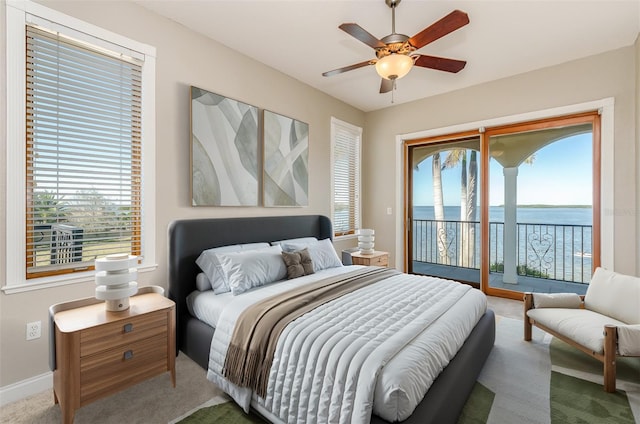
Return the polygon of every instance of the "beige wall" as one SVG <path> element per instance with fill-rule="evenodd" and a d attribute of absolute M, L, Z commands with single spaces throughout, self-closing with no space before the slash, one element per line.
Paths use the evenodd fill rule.
<path fill-rule="evenodd" d="M 140 275 L 140 283 L 166 286 L 167 262 L 167 226 L 173 219 L 184 218 L 303 214 L 330 214 L 330 116 L 361 126 L 364 124 L 364 113 L 277 71 L 229 49 L 132 3 L 111 1 L 71 2 L 40 2 L 67 14 L 157 48 L 156 107 L 157 122 L 156 171 L 157 214 L 156 243 L 157 271 Z M 191 208 L 189 194 L 189 85 L 194 85 L 266 109 L 307 122 L 310 126 L 310 206 L 303 208 Z M 0 388 L 48 371 L 47 309 L 51 304 L 94 295 L 94 284 L 87 283 L 10 295 L 0 294 Z M 0 221 L 0 269 L 5 270 L 5 179 L 3 171 L 1 182 L 2 215 Z M 25 323 L 37 320 L 43 321 L 43 338 L 25 342 Z M 0 68 L 5 82 L 5 54 L 3 41 Z M 6 147 L 3 143 L 0 161 L 5 164 Z M 3 1 L 0 22 L 6 21 Z M 5 91 L 1 89 L 3 109 L 6 105 Z M 5 111 L 0 115 L 5 129 Z M 0 286 L 6 285 L 1 271 Z M 210 23 L 215 26 L 215 16 Z"/>
<path fill-rule="evenodd" d="M 393 251 L 397 236 L 395 223 L 402 219 L 403 210 L 394 210 L 392 216 L 386 214 L 386 208 L 394 205 L 397 193 L 395 183 L 397 170 L 394 159 L 396 154 L 396 136 L 411 133 L 592 101 L 610 97 L 615 98 L 614 145 L 614 211 L 607 211 L 614 214 L 615 271 L 635 273 L 637 260 L 636 199 L 638 187 L 636 181 L 636 97 L 635 82 L 637 77 L 635 69 L 636 47 L 625 48 L 449 93 L 368 113 L 366 117 L 364 140 L 364 179 L 365 183 L 364 204 L 364 225 L 376 229 L 376 248 Z"/>
<path fill-rule="evenodd" d="M 636 164 L 640 164 L 640 33 L 635 43 L 636 65 L 635 71 L 636 73 L 636 107 L 634 116 L 636 120 Z M 636 202 L 636 225 L 637 231 L 640 231 L 640 193 L 637 192 L 640 190 L 640 172 L 636 166 L 636 182 L 637 184 L 636 189 L 637 197 Z M 636 275 L 640 275 L 640 237 L 636 237 L 637 241 L 637 246 Z"/>

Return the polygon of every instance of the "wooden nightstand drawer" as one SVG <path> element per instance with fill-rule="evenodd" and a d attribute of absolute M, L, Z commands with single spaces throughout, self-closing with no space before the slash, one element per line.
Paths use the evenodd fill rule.
<path fill-rule="evenodd" d="M 384 267 L 388 266 L 388 255 L 384 255 L 382 256 L 375 257 L 370 260 L 370 265 L 377 266 L 384 266 Z"/>
<path fill-rule="evenodd" d="M 379 251 L 375 251 L 370 254 L 365 254 L 358 252 L 351 254 L 352 260 L 353 265 L 377 266 L 382 266 L 387 267 L 389 263 L 389 256 L 388 252 Z"/>
<path fill-rule="evenodd" d="M 107 349 L 166 333 L 167 327 L 167 313 L 162 311 L 131 317 L 97 327 L 93 327 L 80 332 L 80 356 L 82 357 L 106 350 Z"/>
<path fill-rule="evenodd" d="M 123 383 L 129 385 L 158 374 L 169 369 L 167 361 L 168 349 L 166 334 L 145 339 L 82 358 L 80 362 L 80 381 L 81 385 L 80 398 L 81 405 L 87 403 L 104 395 L 119 390 Z"/>

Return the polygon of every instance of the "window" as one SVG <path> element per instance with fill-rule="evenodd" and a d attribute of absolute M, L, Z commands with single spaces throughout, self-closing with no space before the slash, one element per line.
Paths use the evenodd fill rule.
<path fill-rule="evenodd" d="M 333 208 L 332 215 L 335 236 L 341 236 L 355 233 L 360 226 L 361 220 L 360 216 L 361 202 L 360 198 L 361 160 L 361 141 L 362 129 L 332 117 L 331 125 L 333 170 L 332 183 Z"/>
<path fill-rule="evenodd" d="M 111 253 L 130 253 L 140 256 L 140 118 L 140 81 L 141 67 L 139 61 L 114 56 L 77 43 L 58 34 L 27 25 L 27 110 L 26 114 L 27 172 L 26 257 L 28 278 L 46 273 L 59 273 L 93 265 L 94 258 Z"/>
<path fill-rule="evenodd" d="M 154 200 L 154 98 L 155 50 L 30 2 L 7 2 L 7 40 L 14 40 L 7 45 L 8 89 L 8 161 L 7 266 L 7 287 L 93 279 L 92 274 L 84 273 L 84 277 L 69 277 L 70 272 L 92 270 L 94 258 L 114 253 L 130 253 L 141 257 L 141 265 L 153 267 L 155 244 L 152 235 L 155 230 Z"/>

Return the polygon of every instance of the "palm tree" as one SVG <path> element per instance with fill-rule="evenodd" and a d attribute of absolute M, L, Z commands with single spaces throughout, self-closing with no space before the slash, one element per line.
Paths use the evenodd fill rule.
<path fill-rule="evenodd" d="M 477 152 L 476 150 L 471 150 L 470 155 L 468 180 L 467 191 L 467 208 L 466 221 L 473 222 L 477 222 L 477 193 L 478 189 L 477 178 L 478 173 Z M 468 253 L 467 258 L 469 265 L 474 266 L 475 264 L 475 224 L 471 224 L 467 236 L 465 249 L 466 247 Z"/>
<path fill-rule="evenodd" d="M 436 222 L 436 239 L 440 263 L 449 264 L 449 258 L 447 252 L 447 235 L 444 227 L 444 217 L 443 194 L 441 173 L 442 169 L 440 157 L 440 152 L 433 154 L 432 167 L 434 210 L 434 214 Z"/>
<path fill-rule="evenodd" d="M 449 153 L 442 166 L 442 169 L 451 169 L 461 163 L 461 178 L 460 215 L 461 227 L 460 235 L 461 239 L 460 248 L 458 251 L 458 265 L 465 267 L 475 267 L 475 224 L 477 213 L 477 175 L 478 171 L 477 158 L 477 151 L 471 150 L 469 163 L 467 165 L 467 149 L 453 149 Z"/>

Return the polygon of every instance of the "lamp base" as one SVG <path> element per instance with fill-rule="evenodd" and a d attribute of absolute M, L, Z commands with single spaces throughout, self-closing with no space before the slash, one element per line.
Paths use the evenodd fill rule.
<path fill-rule="evenodd" d="M 106 310 L 109 311 L 115 311 L 113 312 L 123 311 L 129 309 L 130 305 L 129 301 L 129 297 L 126 297 L 126 298 L 110 300 L 106 300 L 105 302 Z"/>

